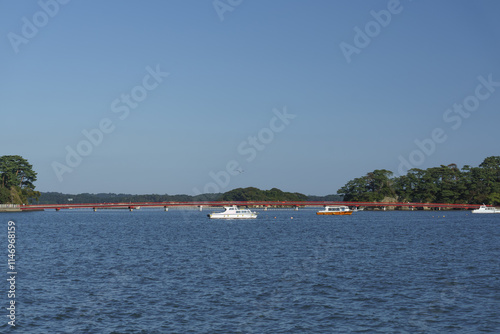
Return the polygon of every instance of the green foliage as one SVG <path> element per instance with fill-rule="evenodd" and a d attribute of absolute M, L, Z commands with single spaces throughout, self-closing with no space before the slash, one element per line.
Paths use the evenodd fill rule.
<path fill-rule="evenodd" d="M 339 189 L 337 193 L 344 194 L 345 201 L 380 201 L 386 197 L 394 197 L 403 202 L 454 203 L 486 203 L 495 204 L 500 203 L 500 156 L 487 157 L 478 167 L 464 166 L 461 171 L 454 163 L 447 166 L 434 167 L 424 170 L 416 168 L 409 170 L 407 174 L 394 178 L 391 172 L 386 170 L 376 170 L 360 178 L 355 178 Z"/>
<path fill-rule="evenodd" d="M 0 203 L 7 203 L 20 204 L 27 203 L 30 199 L 39 197 L 39 192 L 35 191 L 34 183 L 36 180 L 37 173 L 33 169 L 32 165 L 25 159 L 17 155 L 0 156 Z"/>
<path fill-rule="evenodd" d="M 79 194 L 66 194 L 55 192 L 45 192 L 40 195 L 38 204 L 55 204 L 82 203 L 91 203 L 140 202 L 187 202 L 216 201 L 223 200 L 224 194 L 219 193 L 211 194 L 203 194 L 194 196 L 186 195 L 162 195 L 156 194 L 142 195 L 120 194 L 107 193 L 91 194 L 87 193 Z M 226 198 L 230 196 L 234 198 L 249 198 L 246 200 L 258 200 L 254 198 L 261 198 L 262 200 L 291 201 L 342 201 L 342 195 L 312 196 L 308 196 L 298 193 L 285 193 L 276 188 L 266 191 L 255 188 L 245 188 L 249 191 L 240 188 L 228 192 Z"/>
<path fill-rule="evenodd" d="M 309 198 L 304 194 L 296 193 L 284 192 L 279 189 L 275 188 L 268 190 L 261 190 L 257 188 L 251 187 L 246 188 L 238 188 L 225 193 L 222 197 L 222 201 L 305 201 Z"/>
<path fill-rule="evenodd" d="M 344 196 L 344 201 L 352 201 L 373 202 L 380 201 L 386 197 L 390 197 L 394 196 L 394 192 L 393 181 L 391 177 L 393 173 L 385 169 L 381 170 L 376 170 L 360 178 L 356 178 L 348 183 L 337 192 L 345 195 Z"/>
<path fill-rule="evenodd" d="M 9 203 L 10 203 L 11 199 L 11 194 L 10 190 L 4 187 L 0 187 L 0 204 Z"/>
<path fill-rule="evenodd" d="M 500 205 L 500 193 L 494 193 L 489 196 L 488 197 L 488 204 L 496 205 Z"/>
<path fill-rule="evenodd" d="M 123 194 L 105 193 L 91 194 L 87 193 L 77 194 L 66 194 L 55 192 L 46 192 L 41 194 L 38 203 L 41 204 L 67 204 L 72 202 L 75 203 L 104 203 L 153 202 L 181 202 L 204 201 L 218 201 L 222 195 L 218 193 L 214 194 L 204 194 L 195 196 L 185 195 L 169 195 L 149 194 L 141 195 Z"/>
<path fill-rule="evenodd" d="M 10 196 L 11 200 L 10 201 L 11 204 L 21 204 L 25 203 L 25 199 L 23 196 L 22 191 L 20 188 L 16 187 L 11 187 L 10 192 Z"/>
<path fill-rule="evenodd" d="M 392 172 L 384 169 L 376 170 L 365 175 L 347 182 L 343 187 L 338 190 L 338 194 L 323 197 L 317 196 L 309 196 L 299 193 L 284 192 L 279 189 L 262 190 L 252 187 L 235 189 L 223 194 L 204 194 L 195 196 L 183 195 L 160 195 L 156 194 L 144 195 L 116 194 L 85 194 L 73 195 L 58 193 L 40 193 L 34 190 L 33 182 L 36 181 L 36 174 L 29 163 L 20 156 L 2 156 L 0 160 L 0 203 L 26 203 L 31 199 L 39 199 L 39 204 L 60 204 L 69 203 L 69 199 L 76 203 L 137 202 L 181 202 L 204 201 L 293 201 L 322 200 L 335 201 L 343 199 L 347 201 L 364 201 L 371 202 L 382 201 L 386 198 L 395 198 L 399 201 L 408 202 L 474 203 L 500 204 L 500 156 L 488 157 L 477 167 L 464 166 L 460 171 L 455 164 L 429 168 L 425 170 L 415 168 L 408 171 L 406 175 L 394 177 Z"/>

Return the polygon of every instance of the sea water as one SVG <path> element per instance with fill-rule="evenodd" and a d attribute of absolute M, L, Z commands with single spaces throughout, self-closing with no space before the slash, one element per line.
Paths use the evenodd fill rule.
<path fill-rule="evenodd" d="M 66 210 L 0 215 L 4 233 L 0 233 L 0 249 L 4 249 L 3 292 L 0 298 L 4 315 L 0 321 L 0 332 L 13 330 L 8 315 L 9 300 L 15 300 L 15 328 L 21 333 L 388 333 L 449 333 L 500 332 L 500 215 L 473 215 L 469 211 L 357 212 L 350 216 L 317 216 L 314 210 L 278 210 L 260 211 L 257 220 L 211 220 L 206 217 L 207 212 L 174 210 L 168 211 L 142 209 L 131 212 L 123 210 Z M 7 227 L 10 220 L 15 223 L 16 268 L 15 298 L 8 298 L 9 283 Z"/>

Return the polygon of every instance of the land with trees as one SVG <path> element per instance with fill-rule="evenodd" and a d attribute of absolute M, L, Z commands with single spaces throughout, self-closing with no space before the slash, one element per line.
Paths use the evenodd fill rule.
<path fill-rule="evenodd" d="M 482 203 L 496 205 L 500 204 L 500 156 L 493 156 L 486 158 L 477 168 L 466 165 L 460 169 L 455 164 L 443 165 L 426 169 L 412 168 L 405 175 L 394 177 L 392 172 L 384 169 L 378 170 L 368 173 L 364 176 L 351 180 L 338 190 L 338 194 L 344 195 L 344 201 L 365 201 L 369 202 L 386 201 L 427 203 L 474 204 Z"/>
<path fill-rule="evenodd" d="M 296 193 L 284 192 L 282 190 L 275 188 L 268 190 L 262 190 L 252 187 L 247 188 L 240 188 L 232 190 L 228 192 L 224 193 L 221 199 L 224 201 L 308 201 L 308 196 L 300 193 Z"/>
<path fill-rule="evenodd" d="M 36 200 L 40 195 L 39 191 L 35 191 L 34 183 L 37 178 L 37 173 L 33 170 L 33 166 L 25 159 L 18 155 L 7 155 L 0 157 L 0 204 L 26 204 L 31 200 Z"/>
<path fill-rule="evenodd" d="M 463 204 L 487 204 L 500 205 L 500 156 L 487 157 L 477 168 L 466 165 L 459 169 L 456 164 L 443 165 L 426 169 L 412 168 L 404 175 L 395 177 L 391 171 L 383 169 L 373 171 L 347 182 L 335 195 L 313 196 L 297 193 L 285 192 L 276 188 L 264 190 L 253 187 L 234 189 L 225 193 L 202 194 L 194 196 L 188 195 L 162 195 L 156 194 L 140 195 L 107 193 L 93 194 L 66 194 L 55 192 L 36 192 L 34 184 L 38 176 L 30 163 L 22 157 L 17 155 L 0 156 L 0 204 L 25 204 L 29 203 L 48 204 L 89 203 L 138 202 L 188 202 L 211 201 L 331 201 L 388 202 L 440 203 Z"/>
<path fill-rule="evenodd" d="M 309 196 L 299 193 L 294 193 L 284 192 L 276 187 L 269 190 L 262 190 L 252 187 L 240 188 L 234 189 L 225 193 L 212 193 L 193 196 L 187 195 L 167 195 L 151 194 L 143 195 L 121 194 L 107 193 L 91 194 L 87 193 L 79 194 L 66 194 L 55 192 L 42 192 L 38 202 L 40 204 L 68 204 L 72 202 L 77 203 L 108 203 L 149 202 L 189 202 L 212 201 L 307 201 L 338 201 L 342 200 L 342 196 L 338 195 L 316 196 Z"/>
<path fill-rule="evenodd" d="M 89 193 L 73 194 L 66 194 L 58 192 L 42 192 L 38 202 L 38 204 L 70 204 L 71 202 L 78 203 L 118 203 L 141 202 L 183 202 L 206 201 L 219 201 L 222 194 L 217 193 L 213 194 L 204 194 L 196 196 L 184 195 L 152 194 L 137 195 L 129 194 L 101 193 L 93 194 Z"/>

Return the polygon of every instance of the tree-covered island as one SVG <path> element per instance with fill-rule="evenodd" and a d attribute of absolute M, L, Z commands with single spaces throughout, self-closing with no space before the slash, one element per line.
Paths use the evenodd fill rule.
<path fill-rule="evenodd" d="M 27 204 L 32 199 L 37 199 L 40 195 L 39 191 L 35 191 L 34 183 L 37 178 L 37 173 L 33 170 L 33 166 L 25 159 L 18 155 L 7 155 L 0 157 L 0 204 Z"/>
<path fill-rule="evenodd" d="M 213 193 L 197 195 L 193 196 L 189 195 L 147 194 L 142 195 L 122 194 L 107 193 L 93 194 L 86 193 L 80 194 L 65 194 L 53 192 L 42 192 L 38 203 L 43 204 L 69 204 L 70 202 L 79 203 L 109 203 L 118 202 L 122 203 L 135 202 L 191 202 L 214 201 L 342 201 L 342 196 L 338 195 L 316 196 L 309 196 L 304 194 L 285 192 L 279 189 L 275 188 L 268 190 L 263 190 L 253 187 L 237 188 L 224 193 Z"/>
<path fill-rule="evenodd" d="M 97 203 L 124 202 L 165 202 L 174 201 L 178 202 L 207 201 L 330 201 L 389 202 L 439 203 L 462 204 L 487 204 L 500 205 L 500 156 L 487 157 L 477 168 L 466 165 L 459 169 L 456 164 L 443 165 L 426 169 L 412 168 L 404 175 L 395 177 L 391 171 L 383 169 L 373 171 L 363 176 L 349 181 L 337 191 L 337 195 L 316 196 L 287 192 L 274 188 L 267 190 L 261 190 L 255 187 L 239 188 L 223 193 L 205 194 L 193 196 L 189 195 L 138 195 L 106 193 L 102 194 L 79 194 L 75 195 L 52 192 L 36 192 L 34 184 L 38 176 L 30 163 L 22 157 L 17 155 L 0 156 L 0 204 L 26 204 L 35 201 L 40 204 Z"/>
<path fill-rule="evenodd" d="M 426 169 L 412 168 L 406 174 L 395 178 L 392 172 L 384 169 L 378 170 L 368 173 L 364 176 L 351 180 L 338 190 L 338 194 L 344 194 L 344 201 L 365 201 L 369 202 L 386 201 L 427 203 L 474 204 L 484 204 L 500 205 L 500 156 L 493 156 L 486 158 L 477 168 L 466 165 L 460 169 L 455 164 L 443 165 Z"/>

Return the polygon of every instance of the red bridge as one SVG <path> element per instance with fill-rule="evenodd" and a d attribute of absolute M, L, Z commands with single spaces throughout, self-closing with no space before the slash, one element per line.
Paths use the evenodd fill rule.
<path fill-rule="evenodd" d="M 466 210 L 479 208 L 481 204 L 458 204 L 436 203 L 422 203 L 400 202 L 351 202 L 329 201 L 211 201 L 209 202 L 147 202 L 125 203 L 86 203 L 78 204 L 74 203 L 68 204 L 48 204 L 26 205 L 18 207 L 23 211 L 54 209 L 58 211 L 62 209 L 66 209 L 89 208 L 94 210 L 101 209 L 123 208 L 131 210 L 143 207 L 162 207 L 167 211 L 169 207 L 218 207 L 235 205 L 240 206 L 248 206 L 273 207 L 277 206 L 282 207 L 317 207 L 339 205 L 345 205 L 355 207 L 396 207 L 423 208 L 464 209 Z"/>

